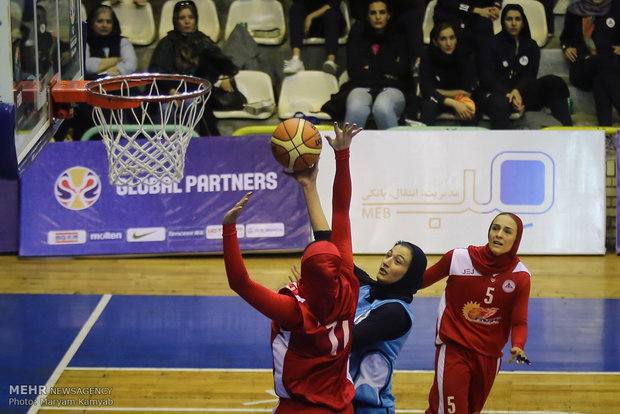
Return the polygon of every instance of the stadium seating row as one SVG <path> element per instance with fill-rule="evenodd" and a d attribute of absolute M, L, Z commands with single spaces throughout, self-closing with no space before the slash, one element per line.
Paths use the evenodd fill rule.
<path fill-rule="evenodd" d="M 279 0 L 233 0 L 229 7 L 224 32 L 224 39 L 228 37 L 236 25 L 240 23 L 245 23 L 250 33 L 258 44 L 267 45 L 279 45 L 284 41 L 286 30 L 286 21 L 282 4 Z M 158 29 L 156 29 L 152 7 L 150 3 L 139 6 L 135 5 L 133 0 L 121 0 L 119 3 L 112 5 L 121 25 L 122 32 L 134 45 L 143 46 L 151 44 L 157 37 L 161 40 L 172 28 L 172 14 L 176 0 L 168 0 L 162 6 Z M 220 39 L 220 24 L 216 7 L 213 0 L 201 0 L 195 3 L 198 7 L 199 23 L 199 30 L 206 34 L 216 42 Z M 351 24 L 350 14 L 346 2 L 341 2 L 341 10 L 345 19 L 345 31 L 339 40 L 339 44 L 346 44 Z M 326 39 L 318 37 L 304 38 L 304 44 L 323 44 Z"/>

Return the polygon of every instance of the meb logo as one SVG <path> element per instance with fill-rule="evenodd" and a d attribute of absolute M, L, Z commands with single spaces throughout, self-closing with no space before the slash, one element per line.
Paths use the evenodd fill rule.
<path fill-rule="evenodd" d="M 98 199 L 101 193 L 101 182 L 96 173 L 86 167 L 76 166 L 65 170 L 57 179 L 55 185 L 55 196 L 58 202 L 64 207 L 71 210 L 82 210 L 87 208 L 94 204 Z"/>

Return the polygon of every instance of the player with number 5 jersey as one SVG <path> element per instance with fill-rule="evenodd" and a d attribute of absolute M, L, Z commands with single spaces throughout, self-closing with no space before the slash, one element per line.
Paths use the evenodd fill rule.
<path fill-rule="evenodd" d="M 236 221 L 249 200 L 251 193 L 246 194 L 223 218 L 223 247 L 226 270 L 230 287 L 251 305 L 272 320 L 271 344 L 273 357 L 274 386 L 280 401 L 273 412 L 279 414 L 286 413 L 305 414 L 340 413 L 353 414 L 352 403 L 355 390 L 348 372 L 348 361 L 351 348 L 351 335 L 359 287 L 359 283 L 353 272 L 353 260 L 349 212 L 351 196 L 351 181 L 349 167 L 349 147 L 352 139 L 358 131 L 346 123 L 342 131 L 334 124 L 335 138 L 326 138 L 335 151 L 336 167 L 333 189 L 332 214 L 332 241 L 316 241 L 307 246 L 302 257 L 300 279 L 276 293 L 251 280 L 244 265 L 236 234 Z"/>
<path fill-rule="evenodd" d="M 429 396 L 429 407 L 426 414 L 464 414 L 479 413 L 482 409 L 501 365 L 502 350 L 511 335 L 510 364 L 515 358 L 517 364 L 530 363 L 523 351 L 527 337 L 527 321 L 530 284 L 530 273 L 517 256 L 517 252 L 523 232 L 523 225 L 520 218 L 510 213 L 500 213 L 493 221 L 488 232 L 488 244 L 450 251 L 424 273 L 423 289 L 448 276 L 447 284 L 440 301 L 436 326 L 435 378 Z"/>

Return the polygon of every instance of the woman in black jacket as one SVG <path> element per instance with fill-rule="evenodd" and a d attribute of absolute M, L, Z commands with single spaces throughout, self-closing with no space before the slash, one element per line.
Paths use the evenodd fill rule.
<path fill-rule="evenodd" d="M 552 115 L 565 126 L 573 125 L 568 105 L 569 92 L 566 83 L 557 76 L 551 74 L 537 79 L 540 57 L 540 49 L 531 36 L 528 22 L 521 6 L 516 4 L 509 4 L 501 11 L 502 30 L 482 49 L 480 66 L 483 95 L 479 101 L 482 111 L 490 116 L 492 129 L 510 129 L 510 116 L 512 112 L 536 111 L 546 107 L 550 108 Z"/>
<path fill-rule="evenodd" d="M 420 107 L 420 121 L 427 125 L 433 125 L 441 112 L 454 112 L 462 121 L 470 121 L 474 118 L 475 110 L 459 100 L 464 96 L 471 98 L 477 83 L 475 59 L 473 55 L 459 44 L 455 30 L 450 22 L 440 22 L 435 24 L 430 35 L 431 41 L 426 52 L 423 56 L 420 65 L 420 89 L 422 96 Z"/>
<path fill-rule="evenodd" d="M 211 109 L 243 109 L 243 103 L 239 102 L 236 108 L 221 108 L 216 105 L 221 102 L 233 102 L 240 94 L 234 89 L 233 77 L 239 70 L 234 64 L 208 36 L 198 30 L 198 13 L 195 3 L 190 0 L 184 0 L 176 3 L 173 10 L 173 20 L 174 30 L 169 31 L 167 35 L 159 41 L 153 53 L 149 67 L 149 72 L 157 73 L 189 75 L 207 79 L 214 86 L 203 117 L 206 122 L 201 124 L 201 135 L 220 135 Z"/>
<path fill-rule="evenodd" d="M 386 129 L 396 126 L 406 107 L 406 97 L 411 96 L 412 74 L 412 58 L 410 49 L 404 35 L 393 29 L 390 23 L 391 15 L 387 3 L 382 0 L 369 0 L 366 21 L 359 21 L 352 27 L 347 46 L 347 70 L 350 81 L 342 87 L 347 92 L 345 121 L 363 127 L 371 112 L 378 129 Z"/>
<path fill-rule="evenodd" d="M 579 89 L 593 92 L 598 123 L 602 126 L 610 126 L 612 122 L 612 104 L 620 114 L 620 3 L 609 0 L 583 0 L 572 4 L 568 7 L 563 31 L 560 38 L 563 52 L 569 62 L 570 67 L 569 72 L 570 82 Z"/>

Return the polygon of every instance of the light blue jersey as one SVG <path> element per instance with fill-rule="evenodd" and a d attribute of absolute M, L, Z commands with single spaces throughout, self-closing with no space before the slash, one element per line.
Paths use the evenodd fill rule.
<path fill-rule="evenodd" d="M 411 332 L 411 327 L 408 332 L 397 339 L 377 342 L 370 345 L 359 351 L 350 353 L 350 373 L 355 385 L 356 392 L 354 400 L 355 414 L 362 414 L 395 413 L 394 397 L 392 393 L 392 384 L 391 380 L 398 355 L 403 345 Z M 360 288 L 358 303 L 354 322 L 355 326 L 362 321 L 374 310 L 387 303 L 400 303 L 407 311 L 413 327 L 414 315 L 408 303 L 401 300 L 393 299 L 381 300 L 377 299 L 370 303 L 365 300 L 370 294 L 370 286 L 365 285 Z"/>

